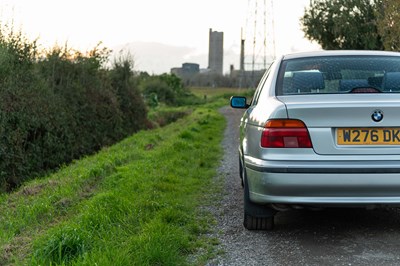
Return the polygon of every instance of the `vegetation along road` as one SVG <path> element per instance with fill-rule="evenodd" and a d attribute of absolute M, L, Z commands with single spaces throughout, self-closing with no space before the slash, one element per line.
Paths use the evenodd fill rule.
<path fill-rule="evenodd" d="M 217 219 L 217 223 L 213 236 L 219 239 L 221 252 L 218 257 L 209 261 L 207 265 L 400 265 L 400 210 L 395 208 L 369 210 L 359 209 L 328 209 L 321 211 L 296 210 L 279 213 L 275 218 L 275 229 L 269 232 L 257 231 L 247 231 L 242 225 L 242 192 L 237 165 L 238 127 L 240 117 L 243 112 L 226 107 L 220 110 L 228 120 L 223 142 L 224 154 L 222 163 L 219 169 L 219 177 L 224 187 L 224 194 L 222 199 L 211 208 Z"/>
<path fill-rule="evenodd" d="M 200 204 L 205 204 L 210 191 L 222 151 L 220 145 L 225 122 L 217 107 L 199 107 L 186 109 L 188 113 L 186 117 L 163 127 L 139 132 L 112 146 L 104 148 L 96 154 L 77 160 L 48 176 L 36 179 L 26 183 L 15 191 L 0 195 L 0 265 L 198 265 L 204 262 L 212 247 L 208 240 L 202 237 L 209 227 L 211 217 L 198 212 Z M 187 258 L 201 247 L 206 250 L 205 254 L 188 263 Z"/>

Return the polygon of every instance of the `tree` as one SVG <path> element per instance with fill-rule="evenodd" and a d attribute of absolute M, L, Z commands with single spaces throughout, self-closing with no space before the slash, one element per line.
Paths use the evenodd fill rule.
<path fill-rule="evenodd" d="M 310 3 L 310 7 L 305 10 L 305 14 L 301 19 L 305 35 L 308 39 L 313 40 L 319 43 L 323 49 L 358 49 L 379 50 L 383 49 L 382 41 L 377 28 L 377 6 L 383 0 L 316 0 Z"/>
<path fill-rule="evenodd" d="M 377 27 L 378 31 L 382 39 L 383 45 L 385 50 L 400 51 L 400 2 L 397 0 L 383 0 L 379 5 L 380 8 L 377 10 L 376 15 L 378 19 Z"/>

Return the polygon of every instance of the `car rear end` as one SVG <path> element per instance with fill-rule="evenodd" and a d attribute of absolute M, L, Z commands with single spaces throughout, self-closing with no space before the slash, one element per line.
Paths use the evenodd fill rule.
<path fill-rule="evenodd" d="M 251 151 L 245 158 L 250 189 L 250 196 L 253 201 L 261 203 L 271 203 L 303 205 L 367 205 L 400 203 L 400 160 L 399 135 L 400 129 L 399 108 L 400 98 L 397 94 L 390 101 L 382 95 L 375 95 L 369 94 L 357 96 L 357 107 L 351 97 L 320 95 L 313 97 L 313 102 L 309 102 L 306 96 L 298 98 L 294 101 L 290 99 L 280 98 L 285 104 L 287 109 L 287 118 L 272 118 L 266 123 L 260 135 L 259 152 L 253 157 Z M 371 117 L 377 109 L 385 116 L 379 123 L 373 121 Z M 359 102 L 360 98 L 366 99 L 364 105 Z"/>
<path fill-rule="evenodd" d="M 245 114 L 242 126 L 242 134 L 241 156 L 244 167 L 249 201 L 255 204 L 265 205 L 281 211 L 294 207 L 320 207 L 343 206 L 356 207 L 395 206 L 400 205 L 400 57 L 398 53 L 346 51 L 348 52 L 323 52 L 315 54 L 306 54 L 283 57 L 263 85 L 255 104 L 251 105 Z"/>

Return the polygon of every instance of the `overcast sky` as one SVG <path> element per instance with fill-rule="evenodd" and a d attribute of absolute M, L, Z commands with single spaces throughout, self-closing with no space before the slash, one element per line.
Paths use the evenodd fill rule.
<path fill-rule="evenodd" d="M 39 38 L 39 43 L 46 47 L 50 47 L 57 43 L 62 45 L 67 41 L 69 46 L 83 51 L 94 47 L 98 42 L 102 41 L 104 46 L 112 49 L 132 43 L 143 45 L 133 52 L 140 62 L 139 66 L 145 70 L 154 73 L 168 71 L 169 63 L 165 62 L 164 69 L 160 69 L 161 64 L 155 63 L 156 58 L 145 58 L 139 53 L 152 55 L 152 51 L 144 51 L 143 44 L 151 42 L 164 45 L 170 53 L 174 47 L 183 48 L 179 60 L 198 60 L 202 67 L 206 67 L 205 57 L 208 52 L 208 34 L 209 28 L 224 32 L 224 49 L 227 54 L 225 64 L 234 64 L 237 68 L 239 59 L 229 59 L 231 54 L 239 53 L 241 28 L 246 39 L 247 49 L 253 48 L 252 44 L 255 38 L 257 43 L 263 43 L 263 39 L 260 35 L 264 24 L 263 17 L 263 1 L 247 0 L 100 0 L 0 0 L 0 16 L 3 23 L 13 23 L 15 27 L 20 28 L 31 39 Z M 300 28 L 299 18 L 303 15 L 305 6 L 309 4 L 309 0 L 276 0 L 272 2 L 267 0 L 267 6 L 268 54 L 278 54 L 295 51 L 314 50 L 319 47 L 304 39 L 304 35 Z M 259 18 L 256 23 L 254 19 L 257 15 Z M 170 65 L 180 63 L 171 61 Z M 162 51 L 153 51 L 159 55 Z M 256 2 L 258 8 L 256 13 L 255 8 Z M 156 49 L 164 49 L 158 45 Z M 174 58 L 171 53 L 168 57 Z M 149 65 L 150 60 L 154 62 Z"/>

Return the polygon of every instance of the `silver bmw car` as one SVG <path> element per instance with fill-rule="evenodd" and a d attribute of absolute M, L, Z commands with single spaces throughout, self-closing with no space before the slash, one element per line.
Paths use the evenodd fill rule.
<path fill-rule="evenodd" d="M 245 97 L 233 96 L 230 102 L 232 107 L 246 109 L 241 121 L 240 129 L 239 166 L 244 188 L 244 225 L 247 229 L 270 230 L 274 227 L 274 216 L 277 212 L 297 208 L 346 207 L 361 207 L 400 206 L 400 53 L 376 51 L 321 51 L 286 55 L 276 60 L 266 72 L 259 84 L 251 101 L 247 102 Z"/>

